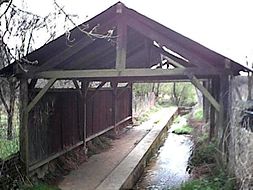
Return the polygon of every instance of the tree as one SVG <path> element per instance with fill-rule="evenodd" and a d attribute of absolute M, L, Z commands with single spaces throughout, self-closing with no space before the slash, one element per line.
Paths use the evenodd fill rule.
<path fill-rule="evenodd" d="M 41 17 L 37 15 L 20 9 L 13 4 L 12 5 L 12 1 L 0 1 L 0 5 L 3 10 L 0 14 L 1 15 L 0 19 L 1 23 L 0 28 L 1 29 L 0 36 L 0 46 L 1 44 L 0 53 L 0 69 L 9 65 L 15 61 L 19 64 L 19 63 L 34 64 L 24 58 L 26 54 L 33 50 L 34 38 L 34 33 L 39 30 L 43 28 L 47 28 L 50 36 L 49 40 L 55 36 L 55 31 L 51 30 L 55 27 L 51 25 L 50 19 L 58 13 L 51 14 L 46 17 Z M 6 78 L 0 78 L 0 99 L 8 118 L 7 127 L 7 137 L 10 141 L 13 137 L 13 118 L 15 107 L 15 103 L 17 95 L 17 91 L 19 84 L 18 80 L 14 76 L 10 76 Z"/>
<path fill-rule="evenodd" d="M 78 28 L 80 32 L 91 37 L 92 39 L 101 38 L 110 40 L 113 36 L 113 30 L 109 30 L 107 34 L 97 34 L 95 29 L 100 26 L 89 29 L 89 26 L 82 27 L 76 25 L 74 19 L 76 15 L 67 14 L 61 6 L 54 0 L 55 11 L 48 14 L 47 16 L 43 17 L 19 8 L 12 3 L 12 0 L 0 0 L 0 39 L 1 48 L 0 49 L 0 69 L 9 65 L 15 61 L 22 69 L 24 64 L 37 64 L 37 62 L 31 62 L 24 57 L 29 53 L 34 50 L 34 46 L 36 43 L 36 36 L 39 32 L 43 33 L 44 41 L 44 45 L 56 37 L 56 31 L 60 31 L 65 30 L 66 41 L 71 41 L 70 36 L 70 29 L 74 26 Z M 17 95 L 17 90 L 19 86 L 18 81 L 13 75 L 9 77 L 0 79 L 0 100 L 4 106 L 3 106 L 8 116 L 8 120 L 7 135 L 8 139 L 12 139 L 12 124 L 15 106 L 15 102 Z M 61 25 L 57 25 L 57 23 L 64 23 Z M 45 38 L 46 34 L 48 38 Z"/>

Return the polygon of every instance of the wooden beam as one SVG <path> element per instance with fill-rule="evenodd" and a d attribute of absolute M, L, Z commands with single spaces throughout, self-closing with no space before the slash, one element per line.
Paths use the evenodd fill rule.
<path fill-rule="evenodd" d="M 167 60 L 173 64 L 175 64 L 175 66 L 180 65 L 185 67 L 189 67 L 198 66 L 198 64 L 194 64 L 194 61 L 188 62 L 190 61 L 183 60 L 182 58 L 176 57 L 176 56 L 169 53 L 162 48 L 160 47 L 154 47 L 154 44 L 153 46 L 154 50 L 158 52 L 163 55 L 164 55 L 164 56 Z"/>
<path fill-rule="evenodd" d="M 211 63 L 207 61 L 208 60 L 202 58 L 198 55 L 187 49 L 183 46 L 169 38 L 169 36 L 165 36 L 165 35 L 160 33 L 159 30 L 155 30 L 152 28 L 143 23 L 136 19 L 129 17 L 128 17 L 127 21 L 127 25 L 128 25 L 133 28 L 137 31 L 154 41 L 158 42 L 161 46 L 165 46 L 173 51 L 174 51 L 179 54 L 183 57 L 191 62 L 194 61 L 194 65 L 195 64 L 199 67 L 207 67 L 214 68 Z"/>
<path fill-rule="evenodd" d="M 88 36 L 85 34 L 79 34 L 84 36 L 77 42 L 72 46 L 66 46 L 66 47 L 63 51 L 47 60 L 39 67 L 37 67 L 29 71 L 30 74 L 37 72 L 48 70 L 58 65 L 77 53 L 81 50 L 95 41 L 94 39 L 89 36 Z M 98 28 L 100 34 L 105 34 L 105 36 L 108 32 L 109 28 L 112 29 L 114 27 L 115 19 L 111 19 L 107 22 L 102 22 L 98 23 L 100 24 Z"/>
<path fill-rule="evenodd" d="M 215 109 L 211 104 L 210 109 L 210 123 L 209 138 L 210 141 L 215 137 L 216 133 L 215 128 L 216 130 L 216 116 Z M 212 96 L 217 98 L 216 95 L 216 91 L 215 91 L 217 88 L 216 89 L 217 85 L 217 80 L 218 79 L 214 78 L 210 81 L 210 88 L 212 89 L 210 89 Z"/>
<path fill-rule="evenodd" d="M 19 132 L 20 136 L 19 141 L 20 139 L 20 155 L 21 159 L 25 165 L 26 173 L 27 175 L 29 171 L 29 169 L 28 171 L 29 161 L 29 144 L 28 125 L 28 113 L 27 109 L 28 101 L 28 84 L 27 79 L 21 78 L 20 83 L 20 127 Z"/>
<path fill-rule="evenodd" d="M 177 68 L 173 69 L 125 69 L 121 71 L 119 71 L 115 69 L 111 69 L 89 70 L 69 70 L 61 71 L 63 70 L 55 71 L 47 71 L 38 73 L 30 77 L 39 78 L 51 78 L 66 79 L 73 78 L 71 79 L 82 78 L 87 78 L 118 77 L 139 77 L 166 76 L 171 76 L 184 75 L 187 73 L 191 73 L 194 75 L 218 75 L 223 72 L 221 70 L 219 71 L 205 68 Z"/>
<path fill-rule="evenodd" d="M 105 133 L 110 130 L 114 129 L 116 125 L 117 126 L 118 126 L 122 124 L 131 119 L 133 118 L 130 116 L 129 116 L 124 119 L 116 123 L 114 127 L 114 124 L 113 126 L 109 126 L 109 127 L 101 131 L 86 138 L 86 142 L 87 142 L 95 138 L 96 137 L 97 137 Z"/>
<path fill-rule="evenodd" d="M 132 82 L 130 86 L 130 90 L 129 105 L 129 114 L 132 118 L 131 123 L 133 123 L 133 84 Z"/>
<path fill-rule="evenodd" d="M 29 166 L 29 170 L 28 168 L 29 172 L 30 172 L 34 170 L 56 158 L 74 149 L 83 144 L 83 141 L 81 141 L 77 143 L 76 144 L 66 148 L 63 150 L 55 154 L 54 154 L 43 160 L 38 162 L 39 163 L 32 164 L 34 165 Z"/>
<path fill-rule="evenodd" d="M 173 65 L 178 68 L 185 68 L 183 65 L 178 63 L 178 62 L 171 58 L 167 56 L 162 55 L 164 56 L 163 57 Z"/>
<path fill-rule="evenodd" d="M 83 95 L 80 87 L 77 81 L 78 80 L 72 80 L 75 87 L 78 91 L 81 98 L 83 97 Z"/>
<path fill-rule="evenodd" d="M 117 98 L 119 98 L 125 91 L 129 89 L 129 85 L 131 89 L 131 83 L 129 83 L 124 87 L 123 88 L 120 93 L 117 94 Z"/>
<path fill-rule="evenodd" d="M 127 27 L 126 22 L 124 5 L 120 3 L 118 3 L 116 8 L 117 18 L 117 37 L 116 56 L 116 68 L 117 70 L 121 70 L 126 68 L 126 60 L 127 42 Z"/>
<path fill-rule="evenodd" d="M 220 149 L 223 153 L 222 156 L 225 162 L 226 160 L 227 162 L 229 150 L 228 152 L 229 146 L 230 131 L 229 114 L 230 111 L 229 106 L 230 88 L 229 89 L 230 82 L 229 84 L 230 77 L 227 75 L 221 75 L 219 81 L 220 79 L 219 103 L 220 102 L 221 107 L 221 111 L 219 113 L 218 133 L 218 137 L 220 141 Z"/>
<path fill-rule="evenodd" d="M 118 83 L 114 82 L 111 82 L 111 87 L 113 88 L 112 95 L 113 99 L 112 100 L 112 118 L 113 126 L 115 126 L 114 129 L 115 135 L 118 135 L 118 130 L 116 125 L 117 121 L 117 111 L 118 113 L 117 104 L 118 100 L 117 99 L 117 87 Z"/>
<path fill-rule="evenodd" d="M 198 88 L 209 101 L 219 113 L 220 110 L 220 105 L 213 97 L 208 91 L 201 83 L 197 78 L 190 73 L 185 74 L 188 76 L 194 86 Z"/>
<path fill-rule="evenodd" d="M 86 152 L 86 146 L 87 130 L 87 95 L 89 84 L 89 82 L 87 81 L 82 81 L 81 90 L 82 90 L 83 98 L 83 102 L 82 100 L 83 104 L 83 137 L 84 147 L 83 147 Z"/>
<path fill-rule="evenodd" d="M 33 89 L 36 85 L 38 79 L 31 79 L 31 81 L 28 86 L 28 89 Z"/>
<path fill-rule="evenodd" d="M 98 90 L 102 88 L 106 83 L 107 82 L 101 82 L 97 88 L 96 88 L 94 93 L 87 98 L 87 101 L 90 101 L 98 92 Z"/>
<path fill-rule="evenodd" d="M 148 35 L 149 31 L 145 29 L 148 28 L 150 30 L 154 31 L 157 35 L 162 36 L 166 38 L 166 41 L 161 40 L 162 44 L 168 42 L 167 46 L 168 48 L 172 47 L 171 50 L 173 50 L 180 54 L 181 54 L 186 58 L 194 61 L 197 56 L 199 58 L 195 60 L 203 60 L 208 63 L 212 68 L 212 63 L 220 63 L 224 61 L 225 57 L 213 51 L 194 41 L 166 27 L 155 21 L 137 13 L 136 11 L 129 9 L 128 9 L 127 13 L 129 20 L 128 18 L 128 22 L 133 24 L 133 28 L 137 28 L 138 27 L 143 29 L 143 33 L 147 35 Z M 203 63 L 203 66 L 205 66 L 204 62 L 199 62 L 200 64 Z M 137 22 L 133 23 L 132 23 L 132 19 L 133 20 Z M 160 41 L 158 40 L 152 39 L 154 40 L 158 42 Z M 146 28 L 142 27 L 145 26 Z"/>
<path fill-rule="evenodd" d="M 43 89 L 34 97 L 36 98 L 32 98 L 34 99 L 28 104 L 27 109 L 28 114 L 31 110 L 38 102 L 43 96 L 47 91 L 54 83 L 57 79 L 55 78 L 51 78 L 53 79 L 50 79 Z"/>

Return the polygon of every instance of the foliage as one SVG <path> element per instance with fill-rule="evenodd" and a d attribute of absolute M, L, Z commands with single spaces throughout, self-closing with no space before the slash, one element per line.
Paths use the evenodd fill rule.
<path fill-rule="evenodd" d="M 196 104 L 197 102 L 197 97 L 196 92 L 194 87 L 191 83 L 185 82 L 176 83 L 162 83 L 160 86 L 160 93 L 159 97 L 161 98 L 160 102 L 162 103 L 164 101 L 169 101 L 170 104 L 180 106 L 192 106 Z"/>
<path fill-rule="evenodd" d="M 192 131 L 193 130 L 191 126 L 190 128 L 190 126 L 186 124 L 187 125 L 184 125 L 180 127 L 173 130 L 173 133 L 181 135 L 179 134 L 190 134 Z"/>
<path fill-rule="evenodd" d="M 189 169 L 195 167 L 202 165 L 203 163 L 206 164 L 212 164 L 216 162 L 216 155 L 217 151 L 216 148 L 216 144 L 211 142 L 210 143 L 206 143 L 205 141 L 201 142 L 200 142 L 196 145 L 195 146 L 192 154 L 190 158 L 188 163 L 189 165 Z"/>
<path fill-rule="evenodd" d="M 199 170 L 199 173 L 203 172 L 205 173 L 199 174 L 198 179 L 191 180 L 187 182 L 183 183 L 179 189 L 184 190 L 204 190 L 202 189 L 209 190 L 231 190 L 235 189 L 235 179 L 230 177 L 227 173 L 225 168 L 219 166 L 217 156 L 217 142 L 209 142 L 207 133 L 203 133 L 197 137 L 194 134 L 194 138 L 195 145 L 193 148 L 192 153 L 188 161 L 188 166 L 187 170 L 190 174 L 194 170 Z"/>
<path fill-rule="evenodd" d="M 203 120 L 203 109 L 202 108 L 198 108 L 198 109 L 194 111 L 193 118 L 194 120 L 199 121 Z"/>
<path fill-rule="evenodd" d="M 18 152 L 19 148 L 19 140 L 18 138 L 14 138 L 11 140 L 0 139 L 0 159 L 5 159 L 9 156 L 17 152 Z"/>
<path fill-rule="evenodd" d="M 6 131 L 7 121 L 7 114 L 1 112 L 0 119 L 0 159 L 4 160 L 5 159 L 9 157 L 11 155 L 19 151 L 19 140 L 18 136 L 19 136 L 18 126 L 19 124 L 17 120 L 17 113 L 15 113 L 14 121 L 14 125 L 13 138 L 8 140 Z"/>
<path fill-rule="evenodd" d="M 47 184 L 40 183 L 40 184 L 35 185 L 31 187 L 24 187 L 20 189 L 24 190 L 59 190 L 59 188 L 47 185 Z"/>
<path fill-rule="evenodd" d="M 156 105 L 152 107 L 148 110 L 141 114 L 137 119 L 138 124 L 140 124 L 148 120 L 152 114 L 158 111 L 163 107 L 157 104 Z"/>
<path fill-rule="evenodd" d="M 133 86 L 133 91 L 136 96 L 139 96 L 147 94 L 150 92 L 152 92 L 153 84 L 151 83 L 134 83 Z"/>
<path fill-rule="evenodd" d="M 235 186 L 235 182 L 233 178 L 230 178 L 222 172 L 219 173 L 213 176 L 206 178 L 198 179 L 187 182 L 181 185 L 180 190 L 233 190 Z"/>

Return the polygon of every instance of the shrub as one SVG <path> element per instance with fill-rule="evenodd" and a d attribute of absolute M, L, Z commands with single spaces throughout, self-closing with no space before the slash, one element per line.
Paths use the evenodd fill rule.
<path fill-rule="evenodd" d="M 194 112 L 193 117 L 194 120 L 199 121 L 203 120 L 203 110 L 200 108 L 199 108 Z"/>
<path fill-rule="evenodd" d="M 191 170 L 195 167 L 202 166 L 200 165 L 207 164 L 212 164 L 216 162 L 216 152 L 217 154 L 216 148 L 216 144 L 211 142 L 209 143 L 205 141 L 205 139 L 202 140 L 204 141 L 199 141 L 193 148 L 193 150 L 188 162 L 188 171 L 191 172 Z"/>
<path fill-rule="evenodd" d="M 184 125 L 181 127 L 177 128 L 173 130 L 173 133 L 181 135 L 179 134 L 190 134 L 192 131 L 193 130 L 192 127 L 191 127 L 188 125 Z"/>
<path fill-rule="evenodd" d="M 206 178 L 197 179 L 183 183 L 179 189 L 182 190 L 234 190 L 235 188 L 235 179 L 228 176 L 223 172 L 220 169 L 219 172 L 214 175 L 210 176 Z"/>

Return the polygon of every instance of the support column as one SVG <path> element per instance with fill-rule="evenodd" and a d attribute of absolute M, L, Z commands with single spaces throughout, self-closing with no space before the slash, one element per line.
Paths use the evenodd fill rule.
<path fill-rule="evenodd" d="M 86 152 L 86 146 L 87 130 L 87 95 L 89 84 L 89 82 L 87 81 L 82 81 L 81 85 L 82 95 L 83 111 L 83 147 Z"/>
<path fill-rule="evenodd" d="M 25 170 L 26 174 L 28 174 L 29 168 L 29 144 L 28 125 L 28 86 L 28 82 L 26 78 L 22 78 L 20 81 L 20 127 L 19 131 L 20 137 L 20 155 L 21 159 L 25 165 Z"/>
<path fill-rule="evenodd" d="M 130 94 L 129 100 L 130 98 L 129 103 L 129 114 L 131 117 L 130 124 L 133 124 L 133 83 L 130 83 L 130 87 L 129 92 L 130 90 L 129 94 Z"/>
<path fill-rule="evenodd" d="M 210 104 L 209 102 L 203 94 L 203 114 L 205 122 L 207 123 L 209 120 Z M 208 79 L 207 81 L 203 81 L 203 86 L 210 92 L 208 93 L 212 92 L 210 90 L 210 83 Z"/>
<path fill-rule="evenodd" d="M 210 105 L 210 127 L 209 136 L 209 140 L 211 140 L 215 137 L 217 137 L 216 128 L 216 120 L 217 116 L 216 111 L 213 105 Z M 212 96 L 216 99 L 217 99 L 217 95 L 216 91 L 218 86 L 218 82 L 216 78 L 213 78 L 210 82 L 210 91 Z"/>
<path fill-rule="evenodd" d="M 117 125 L 116 127 L 117 119 L 117 112 L 118 114 L 117 105 L 117 83 L 115 82 L 111 82 L 111 87 L 113 88 L 112 95 L 113 99 L 112 100 L 112 118 L 114 129 L 115 134 L 117 137 L 119 132 L 117 127 Z"/>
<path fill-rule="evenodd" d="M 118 3 L 116 7 L 117 19 L 117 37 L 116 56 L 116 66 L 115 66 L 117 70 L 122 70 L 126 68 L 126 58 L 127 40 L 127 28 L 125 16 L 125 12 L 124 7 L 122 3 Z"/>
<path fill-rule="evenodd" d="M 220 76 L 220 88 L 219 101 L 221 106 L 221 110 L 219 114 L 218 135 L 218 136 L 220 140 L 220 149 L 224 154 L 223 161 L 227 161 L 228 157 L 227 158 L 228 150 L 229 138 L 230 132 L 230 128 L 228 120 L 229 102 L 229 76 L 227 75 L 225 75 Z"/>

